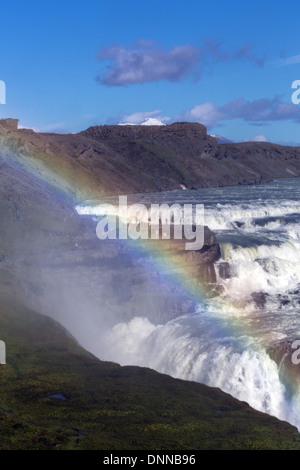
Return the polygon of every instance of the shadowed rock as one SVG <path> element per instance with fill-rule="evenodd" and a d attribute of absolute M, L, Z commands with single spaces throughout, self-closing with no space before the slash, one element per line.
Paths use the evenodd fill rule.
<path fill-rule="evenodd" d="M 264 308 L 267 301 L 268 294 L 267 294 L 263 292 L 253 292 L 251 295 L 251 299 L 253 300 L 257 307 L 262 308 Z"/>
<path fill-rule="evenodd" d="M 230 279 L 232 276 L 230 269 L 230 266 L 228 262 L 221 262 L 219 263 L 218 264 L 218 272 L 221 279 Z"/>

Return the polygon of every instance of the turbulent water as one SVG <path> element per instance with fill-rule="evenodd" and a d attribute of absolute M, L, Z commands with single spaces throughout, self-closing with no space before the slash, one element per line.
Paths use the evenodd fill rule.
<path fill-rule="evenodd" d="M 293 395 L 280 377 L 278 367 L 267 353 L 269 347 L 280 341 L 300 339 L 300 178 L 275 180 L 265 185 L 231 187 L 139 195 L 137 201 L 147 203 L 202 203 L 205 207 L 205 223 L 216 234 L 221 247 L 222 258 L 216 265 L 218 281 L 223 287 L 223 294 L 207 302 L 200 301 L 194 313 L 176 318 L 163 325 L 155 325 L 142 316 L 128 322 L 115 325 L 106 338 L 106 349 L 110 353 L 108 359 L 117 361 L 122 364 L 131 364 L 147 366 L 175 377 L 202 382 L 208 385 L 218 387 L 255 408 L 290 422 L 300 428 L 300 398 L 294 388 Z"/>

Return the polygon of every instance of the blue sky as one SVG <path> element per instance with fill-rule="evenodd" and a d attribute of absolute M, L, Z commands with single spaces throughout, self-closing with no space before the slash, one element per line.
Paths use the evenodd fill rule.
<path fill-rule="evenodd" d="M 295 1 L 276 2 L 263 0 L 241 1 L 233 0 L 208 2 L 199 0 L 153 0 L 146 2 L 131 0 L 89 1 L 37 1 L 1 3 L 1 46 L 0 79 L 6 83 L 6 104 L 0 104 L 0 117 L 19 117 L 21 125 L 45 131 L 76 132 L 93 125 L 123 122 L 137 122 L 147 117 L 155 117 L 169 123 L 176 121 L 200 122 L 207 125 L 209 133 L 222 135 L 234 141 L 253 140 L 265 140 L 287 144 L 300 144 L 300 106 L 292 103 L 292 82 L 300 79 L 299 3 Z"/>

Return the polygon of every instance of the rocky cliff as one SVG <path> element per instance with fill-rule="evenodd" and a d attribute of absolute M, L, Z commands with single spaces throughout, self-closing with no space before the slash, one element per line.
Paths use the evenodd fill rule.
<path fill-rule="evenodd" d="M 0 153 L 16 157 L 34 170 L 42 174 L 80 200 L 104 195 L 159 191 L 185 188 L 195 188 L 257 183 L 269 181 L 275 177 L 291 177 L 300 175 L 300 148 L 286 147 L 269 143 L 255 142 L 236 144 L 218 144 L 217 139 L 208 135 L 204 125 L 193 123 L 175 123 L 167 126 L 102 126 L 92 127 L 80 133 L 63 135 L 53 134 L 43 134 L 24 129 L 15 130 L 14 125 L 0 125 Z"/>

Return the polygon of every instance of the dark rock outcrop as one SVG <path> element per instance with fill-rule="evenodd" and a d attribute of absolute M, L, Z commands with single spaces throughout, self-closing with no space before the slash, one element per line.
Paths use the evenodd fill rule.
<path fill-rule="evenodd" d="M 7 118 L 9 119 L 0 119 L 0 126 L 1 126 L 8 130 L 12 131 L 16 131 L 18 128 L 18 124 L 19 120 L 17 119 Z"/>
<path fill-rule="evenodd" d="M 251 294 L 251 298 L 257 307 L 262 308 L 264 308 L 266 304 L 268 295 L 267 293 L 263 292 L 259 291 L 261 292 L 254 292 Z"/>
<path fill-rule="evenodd" d="M 229 279 L 233 276 L 232 275 L 230 268 L 230 264 L 227 262 L 219 262 L 217 268 L 218 268 L 218 272 L 221 279 Z"/>
<path fill-rule="evenodd" d="M 296 338 L 292 340 L 287 339 L 276 343 L 272 346 L 269 347 L 267 351 L 269 355 L 277 364 L 279 371 L 281 379 L 287 388 L 287 392 L 293 394 L 298 394 L 300 385 L 300 339 Z"/>

